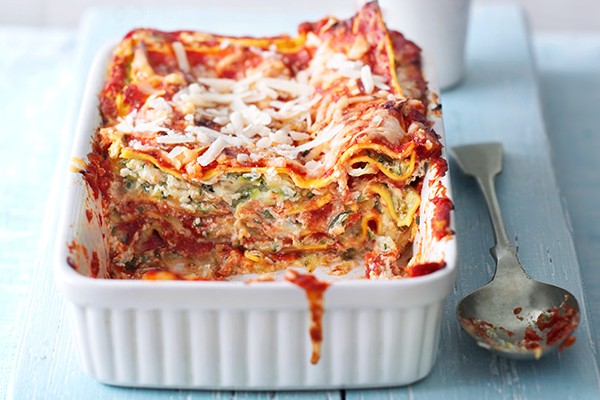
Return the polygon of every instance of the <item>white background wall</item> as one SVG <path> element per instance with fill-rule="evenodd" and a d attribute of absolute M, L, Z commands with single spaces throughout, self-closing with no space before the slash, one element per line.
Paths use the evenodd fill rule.
<path fill-rule="evenodd" d="M 258 7 L 285 7 L 292 10 L 296 7 L 305 8 L 307 4 L 313 3 L 326 12 L 333 13 L 341 8 L 347 9 L 349 2 L 354 4 L 355 0 L 196 0 L 17 0 L 0 0 L 0 25 L 32 25 L 76 27 L 81 14 L 89 5 L 106 4 L 128 4 L 136 6 L 168 4 L 172 5 L 193 6 L 200 6 L 212 8 L 237 7 L 248 7 L 248 3 L 254 3 Z M 600 31 L 600 0 L 473 0 L 474 4 L 491 3 L 520 3 L 525 9 L 528 14 L 534 31 L 563 30 L 584 32 L 595 31 Z"/>

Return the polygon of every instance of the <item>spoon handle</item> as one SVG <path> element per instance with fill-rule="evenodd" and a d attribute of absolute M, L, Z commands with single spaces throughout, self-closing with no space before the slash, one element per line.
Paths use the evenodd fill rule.
<path fill-rule="evenodd" d="M 484 196 L 491 221 L 496 244 L 489 250 L 497 263 L 496 275 L 508 272 L 513 273 L 517 271 L 524 272 L 517 258 L 517 247 L 510 242 L 502 216 L 496 193 L 494 181 L 496 175 L 502 171 L 503 148 L 501 143 L 486 143 L 482 144 L 456 147 L 452 149 L 456 161 L 465 174 L 475 178 Z"/>
<path fill-rule="evenodd" d="M 517 252 L 517 248 L 510 241 L 505 226 L 498 201 L 494 182 L 495 176 L 496 175 L 478 176 L 475 177 L 478 184 L 484 196 L 492 226 L 495 240 L 495 245 L 490 248 L 490 252 L 498 264 L 500 258 L 512 255 L 516 256 Z"/>

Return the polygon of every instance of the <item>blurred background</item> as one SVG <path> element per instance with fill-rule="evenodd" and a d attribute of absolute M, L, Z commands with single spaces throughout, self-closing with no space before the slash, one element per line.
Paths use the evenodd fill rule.
<path fill-rule="evenodd" d="M 165 0 L 131 0 L 127 1 L 109 0 L 0 0 L 0 24 L 76 27 L 83 11 L 88 7 L 94 5 L 122 5 L 126 3 L 133 6 L 144 6 L 165 4 Z M 600 0 L 473 0 L 473 4 L 481 4 L 516 3 L 521 5 L 528 14 L 533 32 L 541 32 L 549 30 L 555 31 L 560 30 L 582 32 L 600 31 Z M 305 8 L 307 1 L 317 3 L 321 10 L 326 10 L 339 16 L 353 8 L 355 0 L 303 0 L 299 2 L 280 2 L 291 11 L 295 8 Z M 169 0 L 168 4 L 175 4 L 188 7 L 201 5 L 208 8 L 239 7 L 247 7 L 248 0 Z M 256 7 L 273 8 L 273 0 L 257 0 L 250 2 Z"/>

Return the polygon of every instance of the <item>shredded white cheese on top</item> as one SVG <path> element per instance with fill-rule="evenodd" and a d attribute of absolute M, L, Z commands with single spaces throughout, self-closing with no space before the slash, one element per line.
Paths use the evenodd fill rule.
<path fill-rule="evenodd" d="M 250 150 L 250 155 L 238 154 L 237 161 L 241 163 L 258 160 L 263 156 L 253 154 L 252 149 L 271 152 L 278 156 L 296 159 L 301 154 L 306 157 L 305 167 L 309 170 L 315 170 L 324 165 L 317 156 L 322 151 L 326 159 L 331 157 L 332 150 L 346 143 L 344 132 L 347 127 L 343 120 L 343 112 L 353 101 L 353 97 L 330 101 L 314 91 L 315 83 L 326 89 L 329 85 L 346 83 L 351 93 L 359 91 L 358 95 L 375 95 L 394 98 L 384 77 L 373 73 L 370 66 L 358 61 L 349 59 L 343 54 L 318 50 L 308 70 L 300 71 L 292 78 L 285 76 L 266 76 L 259 70 L 239 80 L 223 78 L 201 77 L 175 94 L 169 102 L 157 94 L 151 95 L 139 112 L 135 111 L 120 120 L 114 128 L 122 133 L 131 132 L 155 134 L 156 143 L 163 145 L 175 145 L 167 154 L 172 160 L 183 152 L 182 144 L 193 143 L 206 147 L 197 159 L 198 164 L 205 167 L 216 160 L 226 147 L 243 147 Z M 172 48 L 180 70 L 188 74 L 191 70 L 184 46 L 181 42 L 172 42 Z M 388 128 L 397 129 L 396 124 L 378 114 L 372 121 L 370 127 L 382 131 Z M 170 128 L 171 118 L 175 111 L 183 114 L 185 127 L 183 131 Z M 273 47 L 266 52 L 259 49 L 263 57 L 268 57 L 277 50 Z M 220 47 L 230 46 L 230 42 L 223 40 Z M 362 92 L 358 89 L 357 82 L 361 82 Z M 315 42 L 318 38 L 310 36 L 310 40 Z"/>

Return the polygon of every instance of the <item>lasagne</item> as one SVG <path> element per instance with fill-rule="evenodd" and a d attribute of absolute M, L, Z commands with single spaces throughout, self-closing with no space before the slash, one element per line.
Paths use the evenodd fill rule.
<path fill-rule="evenodd" d="M 265 38 L 229 37 L 190 31 L 163 32 L 151 29 L 137 29 L 128 33 L 115 49 L 100 96 L 102 123 L 95 135 L 93 146 L 83 173 L 90 189 L 101 203 L 102 221 L 106 226 L 110 260 L 106 278 L 217 280 L 248 274 L 264 276 L 293 266 L 310 270 L 322 265 L 338 276 L 355 267 L 364 268 L 364 276 L 370 279 L 418 276 L 443 267 L 444 263 L 423 263 L 411 248 L 418 230 L 423 176 L 432 165 L 443 176 L 446 164 L 441 157 L 442 147 L 428 117 L 428 91 L 422 72 L 419 48 L 400 34 L 386 29 L 376 2 L 368 4 L 348 21 L 331 18 L 299 25 L 297 37 L 281 36 Z M 436 235 L 450 235 L 448 203 L 434 222 Z"/>

